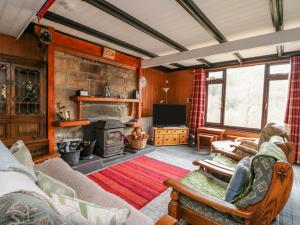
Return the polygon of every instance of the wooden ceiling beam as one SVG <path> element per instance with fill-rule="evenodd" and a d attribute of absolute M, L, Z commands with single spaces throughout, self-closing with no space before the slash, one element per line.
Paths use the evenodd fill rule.
<path fill-rule="evenodd" d="M 242 50 L 261 47 L 265 46 L 276 45 L 288 42 L 299 41 L 300 39 L 300 28 L 294 28 L 292 29 L 270 33 L 256 36 L 228 42 L 210 46 L 204 47 L 183 52 L 175 53 L 172 54 L 145 60 L 142 61 L 142 67 L 145 68 L 181 61 L 193 59 L 201 58 L 213 55 L 221 54 L 226 53 L 233 53 Z"/>
<path fill-rule="evenodd" d="M 104 0 L 82 0 L 85 2 L 107 13 L 124 22 L 145 33 L 156 39 L 161 42 L 179 51 L 187 51 L 188 49 L 171 39 L 144 23 L 119 8 L 108 2 Z M 172 67 L 173 66 L 181 69 L 186 67 L 178 63 L 173 63 Z"/>
<path fill-rule="evenodd" d="M 69 19 L 49 11 L 44 15 L 45 20 L 46 19 L 55 22 L 87 34 L 98 38 L 114 44 L 133 51 L 149 57 L 151 58 L 158 57 L 160 57 L 159 56 L 153 53 L 140 48 L 118 39 L 106 34 L 81 24 Z M 183 68 L 183 66 L 181 66 L 177 68 Z"/>
<path fill-rule="evenodd" d="M 213 36 L 215 40 L 216 40 L 220 43 L 224 43 L 229 41 L 226 38 L 217 28 L 208 18 L 202 11 L 194 2 L 193 0 L 175 0 L 198 22 L 211 36 Z M 234 53 L 234 57 L 237 58 L 237 61 L 240 62 L 242 61 L 242 57 L 241 54 L 237 53 Z"/>
<path fill-rule="evenodd" d="M 282 31 L 283 29 L 283 1 L 281 0 L 269 0 L 269 4 L 271 17 L 273 25 L 275 29 L 275 31 Z M 284 45 L 278 45 L 280 46 L 276 46 L 276 50 L 278 57 L 281 57 L 283 55 L 284 51 Z"/>

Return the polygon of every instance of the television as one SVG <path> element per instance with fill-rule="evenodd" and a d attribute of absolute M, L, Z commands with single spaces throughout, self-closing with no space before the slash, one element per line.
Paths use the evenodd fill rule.
<path fill-rule="evenodd" d="M 172 126 L 185 125 L 186 123 L 186 106 L 184 105 L 170 104 L 153 104 L 153 125 L 156 126 Z"/>

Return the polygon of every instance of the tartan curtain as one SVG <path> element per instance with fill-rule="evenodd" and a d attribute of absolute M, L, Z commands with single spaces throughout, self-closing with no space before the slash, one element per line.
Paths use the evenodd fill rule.
<path fill-rule="evenodd" d="M 203 126 L 204 126 L 205 118 L 206 97 L 206 73 L 204 69 L 195 69 L 194 72 L 194 81 L 192 93 L 192 100 L 190 116 L 190 133 L 195 134 L 198 127 Z"/>
<path fill-rule="evenodd" d="M 286 113 L 285 118 L 285 123 L 289 124 L 291 128 L 290 141 L 295 145 L 296 151 L 296 163 L 300 163 L 300 56 L 295 56 L 291 58 L 291 72 L 289 80 L 289 86 L 288 101 Z"/>

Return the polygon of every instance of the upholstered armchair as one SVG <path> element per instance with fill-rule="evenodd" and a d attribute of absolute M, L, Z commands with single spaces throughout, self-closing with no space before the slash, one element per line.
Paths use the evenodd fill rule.
<path fill-rule="evenodd" d="M 283 208 L 289 197 L 293 182 L 293 170 L 291 164 L 284 160 L 278 160 L 273 157 L 262 154 L 263 155 L 257 155 L 252 158 L 251 181 L 244 187 L 239 196 L 233 201 L 224 201 L 227 196 L 227 187 L 215 180 L 203 171 L 198 170 L 190 173 L 179 181 L 169 179 L 164 182 L 165 185 L 172 188 L 171 197 L 168 207 L 168 215 L 178 220 L 183 219 L 187 222 L 193 225 L 208 224 L 227 224 L 235 225 L 239 224 L 252 225 L 270 224 L 276 217 Z"/>

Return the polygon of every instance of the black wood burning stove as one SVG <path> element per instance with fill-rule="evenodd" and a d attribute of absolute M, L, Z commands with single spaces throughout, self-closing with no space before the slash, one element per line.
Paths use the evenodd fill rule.
<path fill-rule="evenodd" d="M 94 154 L 96 154 L 102 157 L 108 157 L 116 155 L 121 154 L 124 152 L 124 144 L 123 140 L 124 132 L 124 124 L 122 123 L 118 120 L 99 120 L 99 121 L 95 123 L 94 129 L 96 141 L 95 149 L 94 150 Z"/>

